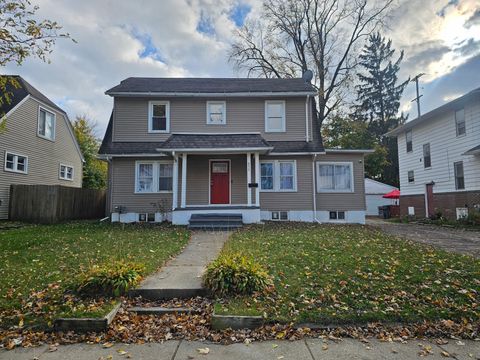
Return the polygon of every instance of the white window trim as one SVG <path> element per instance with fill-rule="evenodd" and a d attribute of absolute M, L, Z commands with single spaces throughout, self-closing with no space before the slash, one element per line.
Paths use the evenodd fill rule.
<path fill-rule="evenodd" d="M 286 104 L 285 100 L 265 100 L 264 109 L 265 115 L 264 113 L 265 131 L 267 133 L 275 133 L 286 132 Z M 282 104 L 283 107 L 282 128 L 281 130 L 272 130 L 268 128 L 268 105 L 270 104 Z"/>
<path fill-rule="evenodd" d="M 170 133 L 170 101 L 149 101 L 148 104 L 148 132 L 151 133 Z M 166 107 L 166 130 L 153 130 L 152 122 L 153 112 L 153 105 L 165 105 Z"/>
<path fill-rule="evenodd" d="M 415 184 L 415 172 L 414 170 L 407 170 L 407 184 Z M 410 182 L 409 179 L 409 172 L 411 171 L 413 174 L 413 181 Z"/>
<path fill-rule="evenodd" d="M 61 163 L 59 165 L 59 179 L 62 180 L 70 181 L 74 181 L 75 172 L 74 167 L 74 166 L 69 165 Z M 71 179 L 66 176 L 67 174 L 67 169 L 70 168 L 72 169 L 72 177 Z M 61 174 L 61 169 L 63 165 L 65 168 L 65 177 L 62 177 Z"/>
<path fill-rule="evenodd" d="M 261 170 L 261 164 L 266 163 L 273 163 L 273 189 L 261 189 L 261 173 L 260 176 L 260 184 L 258 184 L 260 192 L 297 192 L 297 165 L 296 160 L 260 160 L 260 172 Z M 280 189 L 280 163 L 293 163 L 293 189 Z"/>
<path fill-rule="evenodd" d="M 343 210 L 328 210 L 328 216 L 329 220 L 328 221 L 332 223 L 346 223 L 347 221 L 347 211 Z M 337 215 L 337 219 L 330 219 L 330 212 L 336 212 Z M 338 219 L 338 213 L 340 212 L 344 212 L 344 219 Z"/>
<path fill-rule="evenodd" d="M 461 138 L 467 135 L 466 121 L 465 112 L 465 108 L 460 108 L 454 111 L 454 116 L 455 130 L 456 138 Z M 458 131 L 458 122 L 457 117 L 456 115 L 458 111 L 460 111 L 463 110 L 463 121 L 465 130 L 463 134 L 459 134 Z"/>
<path fill-rule="evenodd" d="M 316 164 L 316 181 L 317 193 L 353 193 L 355 192 L 354 187 L 355 178 L 354 177 L 353 162 L 349 162 L 323 161 L 317 161 Z M 320 170 L 320 166 L 323 165 L 350 165 L 351 187 L 352 188 L 344 190 L 330 189 L 321 189 L 320 186 L 320 176 L 319 178 Z"/>
<path fill-rule="evenodd" d="M 166 190 L 158 191 L 159 181 L 159 164 L 172 164 L 173 166 L 173 161 L 171 160 L 152 161 L 146 160 L 136 160 L 135 163 L 135 181 L 134 194 L 144 194 L 173 193 L 173 189 L 174 185 L 172 185 L 172 190 Z M 153 183 L 152 185 L 153 191 L 138 191 L 139 169 L 139 164 L 151 164 L 153 167 Z M 173 180 L 173 174 L 172 177 Z"/>
<path fill-rule="evenodd" d="M 226 125 L 226 101 L 217 101 L 211 100 L 213 101 L 207 101 L 206 108 L 206 124 L 209 125 L 219 125 L 221 126 Z M 222 122 L 220 123 L 216 123 L 210 122 L 210 105 L 213 104 L 222 104 L 223 106 L 223 113 Z"/>
<path fill-rule="evenodd" d="M 28 156 L 17 153 L 16 153 L 9 151 L 5 151 L 4 167 L 4 171 L 22 174 L 28 174 L 28 169 L 29 163 Z M 24 157 L 26 160 L 25 167 L 25 171 L 21 171 L 17 170 L 18 158 L 18 156 Z M 7 155 L 9 154 L 15 156 L 14 161 L 14 165 L 15 169 L 11 169 L 7 168 Z"/>
<path fill-rule="evenodd" d="M 42 106 L 39 106 L 38 110 L 37 123 L 37 136 L 44 139 L 51 141 L 55 141 L 56 135 L 56 113 Z M 44 135 L 40 134 L 40 114 L 42 110 L 53 115 L 53 124 L 52 128 L 53 132 L 52 136 L 54 137 L 50 138 Z"/>
<path fill-rule="evenodd" d="M 405 145 L 406 153 L 413 153 L 413 130 L 411 129 L 405 131 Z M 411 135 L 411 141 L 412 146 L 411 150 L 408 150 L 408 139 L 407 134 L 410 133 Z"/>

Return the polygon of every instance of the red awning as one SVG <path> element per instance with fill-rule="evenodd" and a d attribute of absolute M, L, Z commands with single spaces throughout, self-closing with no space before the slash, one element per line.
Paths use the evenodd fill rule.
<path fill-rule="evenodd" d="M 399 199 L 400 197 L 400 191 L 396 189 L 384 195 L 383 194 L 383 198 L 392 199 Z"/>

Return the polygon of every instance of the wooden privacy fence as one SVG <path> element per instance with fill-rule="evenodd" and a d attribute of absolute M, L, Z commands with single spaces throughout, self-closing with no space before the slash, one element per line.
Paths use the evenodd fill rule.
<path fill-rule="evenodd" d="M 97 190 L 68 187 L 57 185 L 11 185 L 10 192 L 9 219 L 13 220 L 40 223 L 55 223 L 67 220 L 84 219 L 96 219 L 104 217 L 105 212 L 106 196 L 105 190 Z"/>

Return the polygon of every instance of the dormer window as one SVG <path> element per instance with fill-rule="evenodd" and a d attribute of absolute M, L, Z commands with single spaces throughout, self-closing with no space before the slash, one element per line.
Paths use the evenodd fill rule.
<path fill-rule="evenodd" d="M 285 102 L 281 100 L 269 100 L 265 102 L 265 132 L 286 132 L 285 115 Z"/>
<path fill-rule="evenodd" d="M 53 141 L 55 138 L 55 114 L 41 107 L 39 108 L 38 129 L 38 136 Z"/>
<path fill-rule="evenodd" d="M 170 112 L 169 105 L 170 105 L 168 101 L 149 101 L 149 116 L 148 131 L 151 133 L 168 133 L 170 130 Z"/>
<path fill-rule="evenodd" d="M 212 125 L 225 125 L 226 123 L 226 102 L 224 101 L 208 101 L 207 104 L 207 124 Z"/>

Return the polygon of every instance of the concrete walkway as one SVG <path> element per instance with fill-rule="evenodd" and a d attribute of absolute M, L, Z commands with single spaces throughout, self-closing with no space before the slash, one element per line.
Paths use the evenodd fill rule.
<path fill-rule="evenodd" d="M 367 218 L 367 225 L 371 225 L 379 227 L 387 233 L 403 237 L 415 241 L 434 246 L 445 250 L 469 255 L 480 258 L 480 231 L 473 231 L 453 228 L 443 227 L 436 225 L 425 225 L 410 223 L 399 223 L 389 222 L 382 219 L 374 218 Z"/>
<path fill-rule="evenodd" d="M 146 278 L 134 292 L 135 295 L 139 295 L 149 299 L 164 299 L 178 297 L 191 297 L 205 294 L 202 284 L 201 278 L 206 266 L 217 257 L 230 233 L 218 231 L 213 232 L 203 231 L 199 231 L 193 233 L 190 241 L 182 253 L 168 263 L 158 272 Z"/>
<path fill-rule="evenodd" d="M 356 359 L 374 360 L 379 359 L 430 359 L 434 360 L 450 358 L 455 359 L 480 359 L 480 342 L 449 340 L 448 344 L 439 346 L 433 341 L 411 340 L 404 344 L 393 342 L 381 342 L 372 338 L 366 342 L 350 339 L 345 339 L 339 342 L 325 341 L 321 339 L 306 339 L 308 340 L 254 342 L 248 344 L 219 345 L 199 342 L 179 341 L 138 345 L 116 344 L 112 347 L 106 349 L 99 345 L 80 344 L 60 346 L 52 349 L 46 346 L 28 349 L 21 348 L 10 351 L 0 350 L 0 360 L 49 360 L 72 359 L 78 360 L 121 359 L 129 358 L 134 359 L 176 360 L 197 359 L 211 360 L 232 359 L 252 360 L 261 359 L 323 360 Z M 200 354 L 201 349 L 209 354 Z"/>

